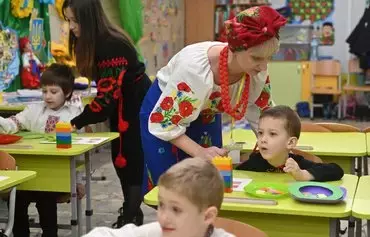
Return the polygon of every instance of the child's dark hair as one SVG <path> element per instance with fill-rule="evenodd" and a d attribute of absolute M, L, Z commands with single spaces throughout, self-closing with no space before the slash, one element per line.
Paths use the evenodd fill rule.
<path fill-rule="evenodd" d="M 296 112 L 291 109 L 290 107 L 282 105 L 277 105 L 279 106 L 272 107 L 266 110 L 261 114 L 260 119 L 264 118 L 269 117 L 277 119 L 284 119 L 285 121 L 285 128 L 289 135 L 289 136 L 298 138 L 299 140 L 301 129 L 301 124 L 300 119 Z"/>
<path fill-rule="evenodd" d="M 48 86 L 55 85 L 60 86 L 65 96 L 68 95 L 66 98 L 67 101 L 71 99 L 73 91 L 75 77 L 72 68 L 66 65 L 61 64 L 53 63 L 44 71 L 42 75 L 40 80 L 41 84 L 41 86 Z"/>
<path fill-rule="evenodd" d="M 333 23 L 331 22 L 324 22 L 322 26 L 322 27 L 327 26 L 333 27 Z"/>

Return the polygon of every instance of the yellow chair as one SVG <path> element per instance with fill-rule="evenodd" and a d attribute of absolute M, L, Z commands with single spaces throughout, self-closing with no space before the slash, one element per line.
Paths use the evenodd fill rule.
<path fill-rule="evenodd" d="M 358 128 L 351 125 L 339 123 L 315 123 L 318 125 L 330 130 L 332 132 L 361 132 L 361 129 Z"/>
<path fill-rule="evenodd" d="M 322 61 L 312 62 L 311 70 L 312 74 L 311 81 L 311 90 L 310 113 L 310 118 L 313 119 L 314 115 L 314 107 L 323 107 L 323 104 L 314 104 L 314 95 L 327 95 L 340 96 L 342 92 L 341 85 L 341 66 L 339 61 L 333 60 L 324 60 Z M 342 118 L 341 117 L 341 108 L 342 110 L 341 101 L 340 97 L 338 100 L 338 119 Z"/>
<path fill-rule="evenodd" d="M 244 223 L 237 221 L 225 218 L 218 217 L 214 225 L 217 228 L 221 228 L 237 237 L 242 237 L 246 236 L 255 237 L 267 237 L 267 234 L 260 230 L 254 227 Z"/>

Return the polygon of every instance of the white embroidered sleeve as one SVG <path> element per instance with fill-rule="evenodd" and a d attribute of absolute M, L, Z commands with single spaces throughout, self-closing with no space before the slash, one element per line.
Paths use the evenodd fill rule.
<path fill-rule="evenodd" d="M 187 128 L 191 122 L 197 119 L 204 104 L 213 87 L 213 80 L 210 80 L 211 77 L 207 74 L 200 76 L 197 71 L 189 67 L 186 71 L 180 69 L 172 74 L 170 79 L 163 91 L 153 110 L 150 115 L 148 124 L 150 133 L 163 140 L 168 141 L 176 138 L 185 133 Z"/>
<path fill-rule="evenodd" d="M 11 134 L 17 133 L 18 131 L 23 130 L 30 130 L 31 128 L 31 121 L 30 121 L 32 117 L 32 110 L 30 107 L 26 107 L 23 111 L 15 115 L 5 119 L 5 118 L 0 117 L 0 133 Z"/>

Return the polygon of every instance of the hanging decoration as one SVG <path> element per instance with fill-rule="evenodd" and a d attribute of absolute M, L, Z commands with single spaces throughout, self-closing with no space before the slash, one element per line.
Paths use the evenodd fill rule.
<path fill-rule="evenodd" d="M 19 69 L 20 63 L 18 52 L 18 38 L 16 30 L 6 27 L 5 29 L 0 21 L 0 91 L 3 91 L 9 88 L 9 87 L 15 78 L 19 73 Z"/>
<path fill-rule="evenodd" d="M 29 16 L 32 12 L 32 10 L 34 6 L 34 0 L 12 0 L 11 4 L 12 6 L 12 13 L 15 17 L 20 18 L 24 18 Z"/>
<path fill-rule="evenodd" d="M 55 0 L 55 7 L 57 11 L 60 18 L 64 20 L 63 10 L 62 8 L 65 0 Z"/>

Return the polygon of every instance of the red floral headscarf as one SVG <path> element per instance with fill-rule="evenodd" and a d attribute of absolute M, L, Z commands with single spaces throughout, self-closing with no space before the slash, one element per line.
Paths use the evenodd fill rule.
<path fill-rule="evenodd" d="M 256 7 L 253 7 L 240 12 L 237 16 L 230 20 L 225 21 L 225 27 L 226 35 L 230 51 L 240 51 L 245 50 L 252 47 L 260 44 L 274 37 L 278 37 L 278 33 L 280 28 L 286 24 L 286 19 L 281 15 L 274 9 L 270 7 L 266 6 L 260 6 Z"/>

